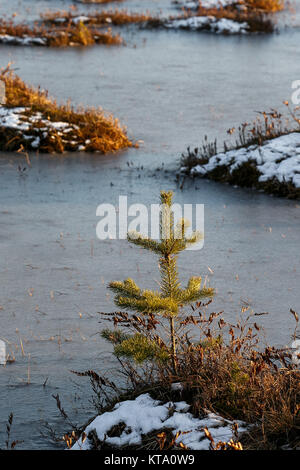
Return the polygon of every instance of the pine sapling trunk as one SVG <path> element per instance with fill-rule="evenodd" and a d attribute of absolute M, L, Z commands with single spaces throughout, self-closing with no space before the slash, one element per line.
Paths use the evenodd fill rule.
<path fill-rule="evenodd" d="M 174 374 L 177 374 L 177 367 L 176 348 L 176 339 L 175 334 L 174 317 L 170 317 L 170 326 L 171 346 L 171 357 Z"/>
<path fill-rule="evenodd" d="M 171 356 L 171 359 L 173 371 L 176 376 L 177 373 L 177 363 L 176 344 L 175 325 L 174 316 L 170 315 L 169 319 L 170 329 Z M 171 259 L 171 255 L 170 253 L 165 255 L 165 260 L 167 268 L 166 270 L 167 274 L 167 288 L 168 294 L 171 298 L 173 291 L 174 286 L 172 282 L 172 274 Z M 176 273 L 173 273 L 173 277 L 174 275 Z"/>

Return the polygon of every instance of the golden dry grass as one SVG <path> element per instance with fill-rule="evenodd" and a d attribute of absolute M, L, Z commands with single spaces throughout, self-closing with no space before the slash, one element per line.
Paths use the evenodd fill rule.
<path fill-rule="evenodd" d="M 45 40 L 45 45 L 49 47 L 85 46 L 88 46 L 96 44 L 113 45 L 119 45 L 123 43 L 123 40 L 119 34 L 113 34 L 110 28 L 106 31 L 90 27 L 80 22 L 77 24 L 68 23 L 67 27 L 63 27 L 52 25 L 48 28 L 45 24 L 41 25 L 36 24 L 31 28 L 25 24 L 15 24 L 11 21 L 6 21 L 2 19 L 0 22 L 0 35 L 9 35 L 18 38 L 41 38 Z"/>
<path fill-rule="evenodd" d="M 249 9 L 260 10 L 267 12 L 275 12 L 280 11 L 284 9 L 284 0 L 245 0 L 245 4 Z"/>
<path fill-rule="evenodd" d="M 142 24 L 150 28 L 154 28 L 164 26 L 165 22 L 182 19 L 194 16 L 213 16 L 219 19 L 224 18 L 229 19 L 241 23 L 248 23 L 250 32 L 263 32 L 268 33 L 273 32 L 274 28 L 272 20 L 266 16 L 260 11 L 250 9 L 241 11 L 232 6 L 221 8 L 212 8 L 208 9 L 200 6 L 196 13 L 185 9 L 182 14 L 175 16 L 170 16 L 166 21 L 147 12 L 143 13 L 137 13 L 129 12 L 125 9 L 104 10 L 99 12 L 88 13 L 85 20 L 85 24 L 97 26 L 101 27 L 110 24 L 116 26 L 122 26 L 132 24 Z M 66 25 L 74 25 L 75 22 L 79 15 L 72 10 L 66 11 L 48 12 L 42 16 L 44 23 L 53 25 L 57 24 Z"/>
<path fill-rule="evenodd" d="M 300 446 L 300 370 L 289 348 L 277 348 L 265 344 L 265 334 L 258 324 L 257 315 L 247 307 L 242 308 L 239 318 L 235 321 L 228 321 L 222 316 L 222 312 L 209 312 L 207 308 L 210 303 L 198 302 L 192 306 L 190 313 L 186 312 L 179 318 L 176 328 L 177 348 L 177 369 L 175 374 L 170 358 L 164 362 L 152 360 L 137 368 L 131 361 L 124 358 L 120 359 L 121 373 L 127 377 L 130 389 L 117 389 L 114 383 L 109 381 L 90 370 L 76 375 L 89 376 L 95 393 L 95 405 L 100 414 L 113 408 L 116 402 L 132 399 L 146 391 L 154 398 L 163 402 L 185 400 L 190 406 L 190 412 L 196 417 L 203 417 L 203 410 L 210 410 L 231 421 L 240 420 L 249 425 L 248 430 L 240 437 L 241 445 L 236 442 L 237 450 L 246 449 L 280 449 L 283 445 L 295 449 Z M 131 318 L 123 312 L 115 312 L 111 314 L 104 314 L 106 319 L 110 319 L 117 327 L 115 331 L 123 334 L 129 331 L 138 331 L 147 337 L 155 338 L 159 346 L 161 342 L 160 329 L 164 323 L 159 316 L 155 316 L 155 324 L 150 324 L 138 315 Z M 157 431 L 154 435 L 143 436 L 143 441 L 139 449 L 149 444 L 149 439 L 153 440 L 157 450 Z M 296 321 L 296 326 L 291 341 L 298 337 L 299 315 L 291 309 L 290 312 Z M 182 384 L 179 391 L 171 387 L 173 383 Z M 222 442 L 220 446 L 214 444 L 214 448 L 223 448 Z"/>
<path fill-rule="evenodd" d="M 221 8 L 211 8 L 207 9 L 200 6 L 196 13 L 197 16 L 212 16 L 218 19 L 223 19 L 223 18 L 238 22 L 239 23 L 248 23 L 248 31 L 251 32 L 272 33 L 274 30 L 274 25 L 273 20 L 263 13 L 263 12 L 250 9 L 243 11 L 236 9 L 236 7 L 232 6 Z M 187 11 L 187 16 L 196 16 L 195 13 Z"/>
<path fill-rule="evenodd" d="M 96 11 L 86 15 L 85 24 L 101 26 L 111 24 L 118 26 L 137 23 L 144 23 L 156 20 L 159 22 L 159 18 L 150 14 L 149 12 L 141 13 L 128 12 L 126 9 L 118 10 L 120 9 Z M 44 23 L 57 24 L 57 19 L 66 24 L 71 23 L 80 15 L 72 10 L 68 11 L 45 12 L 42 16 Z"/>
<path fill-rule="evenodd" d="M 26 107 L 25 115 L 29 117 L 38 112 L 42 114 L 44 120 L 51 122 L 67 122 L 74 130 L 64 135 L 54 129 L 44 137 L 42 130 L 45 124 L 37 122 L 26 134 L 40 137 L 39 151 L 46 152 L 60 152 L 76 150 L 82 145 L 86 151 L 106 153 L 116 151 L 133 145 L 126 135 L 125 130 L 120 124 L 118 120 L 111 115 L 107 116 L 101 109 L 75 109 L 69 104 L 60 105 L 54 100 L 50 99 L 47 92 L 28 86 L 17 76 L 7 70 L 0 72 L 0 79 L 4 81 L 6 86 L 6 107 L 10 108 L 17 107 Z M 16 151 L 22 146 L 26 149 L 30 149 L 29 141 L 24 138 L 24 134 L 15 129 L 0 127 L 0 150 Z"/>
<path fill-rule="evenodd" d="M 198 308 L 194 307 L 191 316 L 185 317 L 181 324 L 187 327 L 200 328 L 200 341 L 186 341 L 184 335 L 180 340 L 181 352 L 178 357 L 178 375 L 170 380 L 184 384 L 183 398 L 192 404 L 193 414 L 200 416 L 203 409 L 212 410 L 229 419 L 239 419 L 255 426 L 241 439 L 244 449 L 278 449 L 282 444 L 295 448 L 300 445 L 300 367 L 292 360 L 291 351 L 261 344 L 263 336 L 253 312 L 248 308 L 243 308 L 240 318 L 234 323 L 228 322 L 218 313 L 206 314 L 202 304 L 198 304 Z M 162 382 L 168 380 L 168 373 L 161 368 Z M 299 320 L 297 313 L 291 310 L 296 322 L 295 337 Z"/>

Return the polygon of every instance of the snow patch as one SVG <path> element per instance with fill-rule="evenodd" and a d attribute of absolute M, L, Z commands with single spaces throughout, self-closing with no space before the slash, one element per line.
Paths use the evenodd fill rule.
<path fill-rule="evenodd" d="M 235 0 L 201 0 L 199 2 L 195 2 L 195 3 L 199 4 L 204 8 L 221 8 L 239 3 Z"/>
<path fill-rule="evenodd" d="M 30 127 L 28 123 L 24 122 L 24 120 L 27 117 L 23 114 L 26 110 L 26 108 L 20 107 L 12 108 L 0 107 L 0 126 L 2 127 L 15 129 L 23 131 L 27 131 Z"/>
<path fill-rule="evenodd" d="M 185 1 L 179 0 L 176 3 L 180 5 L 180 7 L 183 7 L 187 9 L 198 9 L 199 7 L 200 6 L 206 9 L 215 8 L 223 8 L 229 6 L 236 5 L 238 1 L 234 0 L 204 0 L 200 1 L 196 0 L 189 0 Z"/>
<path fill-rule="evenodd" d="M 33 150 L 39 148 L 41 141 L 41 137 L 46 138 L 54 129 L 59 135 L 64 136 L 72 132 L 76 133 L 79 128 L 77 125 L 58 121 L 57 122 L 44 119 L 42 113 L 38 112 L 31 115 L 24 114 L 30 110 L 30 108 L 20 107 L 9 108 L 0 106 L 0 126 L 8 129 L 12 129 L 20 133 L 25 140 L 31 141 L 30 144 Z M 73 145 L 78 146 L 78 142 L 74 140 Z M 86 148 L 82 146 L 78 150 L 83 150 Z M 30 135 L 23 133 L 30 131 Z"/>
<path fill-rule="evenodd" d="M 181 29 L 202 30 L 204 29 L 212 31 L 218 34 L 243 34 L 247 33 L 249 27 L 247 22 L 240 23 L 229 19 L 224 18 L 218 19 L 213 16 L 194 16 L 185 19 L 173 20 L 169 21 L 164 25 L 168 28 L 177 29 Z"/>
<path fill-rule="evenodd" d="M 224 153 L 220 153 L 210 158 L 207 164 L 194 166 L 191 171 L 191 175 L 205 175 L 215 169 L 216 167 L 224 165 L 228 166 L 231 173 L 245 162 L 254 162 L 258 170 L 261 174 L 259 178 L 259 182 L 265 182 L 275 177 L 280 182 L 291 182 L 296 188 L 300 188 L 300 133 L 295 132 L 275 138 L 260 145 L 254 145 L 236 150 L 232 150 Z"/>
<path fill-rule="evenodd" d="M 33 45 L 46 46 L 47 44 L 46 39 L 42 38 L 26 36 L 19 37 L 5 34 L 0 34 L 0 43 L 16 45 L 32 46 Z"/>
<path fill-rule="evenodd" d="M 169 402 L 164 404 L 151 398 L 149 394 L 142 394 L 134 400 L 129 400 L 118 403 L 112 411 L 104 413 L 96 418 L 89 424 L 85 430 L 85 435 L 88 436 L 90 431 L 95 430 L 100 441 L 106 440 L 105 442 L 115 447 L 119 447 L 127 445 L 136 445 L 142 443 L 142 434 L 147 434 L 153 431 L 159 431 L 165 428 L 171 428 L 174 435 L 180 431 L 187 434 L 182 434 L 178 437 L 177 441 L 182 443 L 192 450 L 209 450 L 209 442 L 204 436 L 203 428 L 207 427 L 216 441 L 228 441 L 233 437 L 232 428 L 233 422 L 224 419 L 217 415 L 208 412 L 204 418 L 195 418 L 187 410 L 191 407 L 185 402 Z M 113 426 L 124 422 L 125 426 L 119 437 L 108 437 L 107 434 Z M 90 444 L 87 437 L 83 443 L 81 438 L 73 445 L 72 450 L 86 450 L 90 449 Z M 240 432 L 244 432 L 246 428 L 244 423 L 238 422 Z"/>
<path fill-rule="evenodd" d="M 86 16 L 78 16 L 73 18 L 72 17 L 72 22 L 75 24 L 82 23 L 86 23 L 90 21 L 90 18 Z"/>

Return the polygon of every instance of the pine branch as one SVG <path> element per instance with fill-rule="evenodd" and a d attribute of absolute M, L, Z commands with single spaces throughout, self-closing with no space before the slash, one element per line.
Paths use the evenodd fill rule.
<path fill-rule="evenodd" d="M 142 235 L 135 231 L 132 231 L 128 232 L 127 238 L 129 242 L 142 247 L 146 249 L 150 250 L 161 255 L 163 247 L 161 242 L 157 242 L 147 237 Z"/>
<path fill-rule="evenodd" d="M 150 291 L 144 291 L 144 295 L 137 299 L 119 296 L 116 297 L 115 302 L 116 305 L 127 310 L 133 310 L 144 314 L 151 313 L 164 313 L 168 312 L 171 315 L 177 314 L 178 310 L 178 306 L 177 302 L 173 299 L 169 297 L 162 297 Z"/>
<path fill-rule="evenodd" d="M 186 289 L 182 289 L 180 293 L 180 298 L 182 303 L 185 304 L 191 303 L 208 297 L 209 298 L 213 297 L 214 293 L 214 289 L 212 288 L 205 288 L 205 287 L 201 289 L 202 279 L 201 277 L 194 277 L 190 278 Z"/>
<path fill-rule="evenodd" d="M 127 296 L 131 298 L 139 298 L 141 294 L 141 290 L 132 279 L 128 278 L 127 280 L 123 281 L 114 281 L 110 282 L 108 286 L 110 290 L 114 291 L 115 293 Z"/>
<path fill-rule="evenodd" d="M 212 288 L 204 288 L 199 291 L 193 291 L 189 292 L 188 290 L 184 292 L 182 292 L 181 302 L 184 304 L 188 304 L 207 298 L 212 298 L 214 295 L 214 289 Z"/>

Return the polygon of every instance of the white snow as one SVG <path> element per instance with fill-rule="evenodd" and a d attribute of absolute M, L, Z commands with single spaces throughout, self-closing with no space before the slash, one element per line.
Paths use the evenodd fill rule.
<path fill-rule="evenodd" d="M 181 391 L 179 392 L 183 391 L 183 384 L 179 382 L 175 382 L 177 383 L 172 383 L 171 386 L 171 390 L 174 391 Z"/>
<path fill-rule="evenodd" d="M 294 132 L 268 141 L 266 141 L 262 146 L 254 145 L 236 150 L 232 150 L 224 153 L 220 153 L 212 157 L 207 164 L 194 166 L 191 171 L 191 175 L 204 175 L 211 171 L 218 166 L 224 165 L 228 165 L 231 172 L 238 167 L 244 162 L 251 161 L 255 163 L 258 170 L 261 174 L 258 181 L 263 182 L 267 181 L 275 177 L 280 182 L 292 182 L 296 188 L 300 188 L 300 133 Z"/>
<path fill-rule="evenodd" d="M 178 3 L 182 8 L 182 6 L 188 9 L 196 9 L 200 6 L 207 9 L 212 8 L 222 8 L 228 6 L 237 4 L 237 0 L 198 0 L 189 0 L 185 1 L 179 0 L 175 3 Z"/>
<path fill-rule="evenodd" d="M 204 8 L 216 8 L 223 7 L 231 5 L 238 3 L 237 0 L 200 0 L 198 3 Z"/>
<path fill-rule="evenodd" d="M 228 19 L 224 18 L 218 19 L 213 16 L 193 16 L 188 18 L 176 20 L 172 20 L 168 21 L 165 25 L 167 28 L 182 29 L 200 30 L 207 29 L 214 32 L 221 34 L 221 33 L 232 34 L 243 34 L 247 33 L 248 29 L 248 24 L 245 22 L 241 23 Z"/>
<path fill-rule="evenodd" d="M 30 109 L 28 108 L 20 107 L 8 108 L 4 106 L 0 106 L 0 127 L 3 127 L 13 129 L 23 134 L 23 138 L 27 140 L 31 140 L 31 147 L 36 150 L 40 145 L 40 133 L 45 139 L 51 131 L 55 130 L 58 134 L 63 136 L 71 132 L 77 131 L 79 128 L 77 125 L 59 121 L 51 121 L 43 118 L 43 115 L 39 112 L 29 115 L 23 114 Z M 28 135 L 23 132 L 31 131 L 34 135 Z M 78 145 L 78 141 L 72 141 L 73 145 Z M 86 148 L 82 146 L 78 150 L 83 150 Z M 38 122 L 39 126 L 37 128 L 36 126 Z"/>
<path fill-rule="evenodd" d="M 35 138 L 31 143 L 31 147 L 35 149 L 39 147 L 40 143 L 40 138 L 39 136 Z"/>
<path fill-rule="evenodd" d="M 11 108 L 1 107 L 0 105 L 0 126 L 25 131 L 29 130 L 29 124 L 23 121 L 22 118 L 25 119 L 27 118 L 22 113 L 26 112 L 26 108 L 21 107 Z"/>
<path fill-rule="evenodd" d="M 42 38 L 26 36 L 20 37 L 4 34 L 0 34 L 0 43 L 4 43 L 8 44 L 19 45 L 29 46 L 34 45 L 46 46 L 46 39 Z"/>
<path fill-rule="evenodd" d="M 85 23 L 90 21 L 90 18 L 86 16 L 80 16 L 72 18 L 72 22 L 75 24 L 77 24 L 81 22 L 81 23 Z"/>
<path fill-rule="evenodd" d="M 162 404 L 158 401 L 151 398 L 149 394 L 142 394 L 134 400 L 129 400 L 118 403 L 112 411 L 103 414 L 95 418 L 87 427 L 84 432 L 87 437 L 91 430 L 95 430 L 100 441 L 104 441 L 112 446 L 119 447 L 126 445 L 134 445 L 142 443 L 142 435 L 155 431 L 159 432 L 163 429 L 168 428 L 172 429 L 174 435 L 180 431 L 187 434 L 181 434 L 177 439 L 178 444 L 181 442 L 189 448 L 193 450 L 209 450 L 209 442 L 204 435 L 203 428 L 207 427 L 217 442 L 221 440 L 228 442 L 232 437 L 232 428 L 233 422 L 231 422 L 211 413 L 207 413 L 204 418 L 195 418 L 188 412 L 189 406 L 186 402 L 170 402 Z M 125 428 L 119 437 L 108 437 L 107 434 L 113 426 L 120 424 L 125 422 Z M 82 442 L 82 437 L 73 445 L 72 450 L 87 450 L 91 447 L 88 438 Z M 239 431 L 243 433 L 246 429 L 244 423 L 239 422 Z"/>

